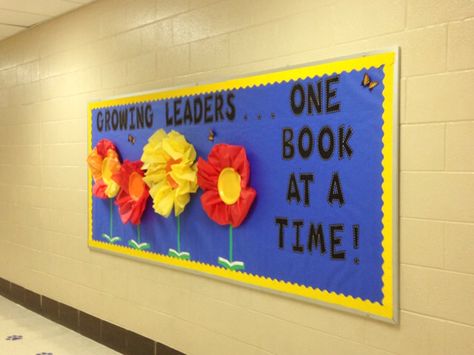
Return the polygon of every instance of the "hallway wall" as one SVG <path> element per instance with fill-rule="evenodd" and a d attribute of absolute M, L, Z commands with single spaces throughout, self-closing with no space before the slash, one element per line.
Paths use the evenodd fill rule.
<path fill-rule="evenodd" d="M 0 42 L 0 277 L 163 343 L 185 353 L 198 354 L 444 354 L 474 354 L 474 97 L 474 2 L 467 0 L 359 0 L 272 0 L 100 0 L 78 10 Z M 93 100 L 147 90 L 214 80 L 397 45 L 401 46 L 401 131 L 400 173 L 401 325 L 392 325 L 161 267 L 92 251 L 87 248 L 87 178 L 86 161 L 87 103 Z"/>

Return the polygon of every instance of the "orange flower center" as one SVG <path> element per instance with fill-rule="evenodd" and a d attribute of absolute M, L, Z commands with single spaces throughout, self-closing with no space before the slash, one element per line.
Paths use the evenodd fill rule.
<path fill-rule="evenodd" d="M 220 173 L 218 180 L 218 192 L 220 197 L 225 204 L 230 205 L 236 203 L 240 196 L 241 190 L 241 177 L 233 168 L 229 167 L 223 169 Z"/>
<path fill-rule="evenodd" d="M 136 201 L 140 199 L 140 198 L 143 194 L 145 190 L 145 184 L 142 177 L 139 173 L 135 172 L 134 172 L 130 175 L 129 182 L 129 194 L 132 199 Z"/>
<path fill-rule="evenodd" d="M 183 159 L 179 159 L 175 160 L 171 158 L 167 161 L 167 163 L 165 169 L 166 174 L 167 176 L 167 180 L 170 186 L 174 189 L 178 187 L 180 185 L 171 177 L 170 173 L 174 164 L 179 164 L 182 160 Z"/>

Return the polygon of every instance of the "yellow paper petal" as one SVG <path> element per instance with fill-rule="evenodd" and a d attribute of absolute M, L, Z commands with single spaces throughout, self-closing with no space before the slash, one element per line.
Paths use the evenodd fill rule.
<path fill-rule="evenodd" d="M 197 191 L 198 187 L 197 182 L 196 184 L 186 181 L 185 181 L 175 190 L 177 195 L 183 195 L 187 194 L 194 193 Z"/>
<path fill-rule="evenodd" d="M 120 189 L 120 186 L 116 183 L 113 181 L 109 184 L 107 184 L 107 187 L 105 191 L 106 197 L 107 195 L 110 199 L 111 198 L 115 197 L 118 193 Z"/>
<path fill-rule="evenodd" d="M 187 194 L 183 195 L 175 196 L 174 202 L 175 202 L 174 208 L 175 212 L 175 216 L 179 216 L 184 210 L 185 206 L 189 203 L 190 199 L 190 194 Z"/>
<path fill-rule="evenodd" d="M 166 180 L 166 173 L 164 172 L 164 168 L 163 170 L 159 170 L 151 173 L 147 173 L 144 178 L 145 183 L 151 188 L 152 186 L 160 183 Z"/>
<path fill-rule="evenodd" d="M 145 145 L 141 159 L 144 164 L 143 167 L 144 170 L 148 169 L 151 164 L 161 163 L 166 164 L 166 157 L 162 149 L 162 142 L 166 137 L 165 130 L 161 129 L 157 131 L 148 139 L 148 143 Z"/>
<path fill-rule="evenodd" d="M 181 180 L 191 181 L 196 181 L 197 183 L 197 169 L 194 169 L 188 165 L 180 164 L 175 164 L 172 168 L 171 174 L 172 176 L 176 181 Z"/>
<path fill-rule="evenodd" d="M 159 144 L 160 144 L 167 135 L 164 129 L 158 129 L 148 140 L 148 142 L 154 145 Z"/>
<path fill-rule="evenodd" d="M 176 142 L 173 141 L 169 139 L 165 139 L 163 143 L 163 148 L 166 153 L 174 160 L 178 160 L 183 155 L 175 148 L 178 148 Z"/>
<path fill-rule="evenodd" d="M 115 197 L 119 190 L 119 187 L 111 177 L 120 170 L 121 165 L 116 152 L 112 150 L 107 151 L 107 156 L 102 162 L 102 178 L 104 182 L 107 186 L 105 193 L 109 198 Z"/>
<path fill-rule="evenodd" d="M 152 196 L 154 203 L 153 205 L 155 212 L 165 217 L 169 216 L 173 207 L 174 202 L 173 195 L 173 191 L 170 189 L 160 189 Z"/>

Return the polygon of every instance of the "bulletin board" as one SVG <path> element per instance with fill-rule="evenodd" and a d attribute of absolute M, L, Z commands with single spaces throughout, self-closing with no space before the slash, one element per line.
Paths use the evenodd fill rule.
<path fill-rule="evenodd" d="M 245 174 L 224 176 L 221 169 L 219 179 L 202 183 L 190 195 L 178 217 L 173 211 L 166 217 L 157 213 L 161 202 L 153 200 L 157 190 L 150 189 L 149 196 L 143 203 L 139 223 L 123 223 L 124 212 L 133 221 L 133 216 L 120 194 L 130 185 L 122 184 L 114 198 L 97 198 L 100 171 L 110 180 L 103 167 L 88 175 L 88 244 L 92 248 L 180 269 L 328 306 L 359 313 L 395 323 L 398 316 L 398 75 L 398 50 L 388 50 L 213 83 L 93 102 L 88 107 L 88 155 L 95 154 L 101 141 L 112 143 L 120 164 L 134 162 L 143 172 L 152 165 L 139 163 L 144 159 L 144 148 L 160 137 L 183 137 L 195 155 L 189 153 L 190 159 L 201 163 L 188 166 L 198 171 L 206 166 L 211 169 L 216 153 L 223 154 L 233 146 L 247 166 Z M 234 208 L 248 191 L 252 201 L 229 218 L 241 218 L 233 225 L 222 225 L 209 216 L 220 206 L 209 212 L 206 186 L 223 198 L 220 178 L 237 179 L 240 185 L 223 208 Z M 166 164 L 165 179 L 172 188 L 180 185 L 169 174 L 171 164 L 182 159 L 176 159 Z"/>

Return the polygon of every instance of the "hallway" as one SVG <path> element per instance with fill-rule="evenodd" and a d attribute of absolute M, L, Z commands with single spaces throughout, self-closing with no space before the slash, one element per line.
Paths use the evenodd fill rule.
<path fill-rule="evenodd" d="M 47 319 L 5 298 L 0 296 L 0 354 L 5 355 L 62 355 L 85 354 L 105 355 L 118 353 L 104 346 L 69 329 Z"/>

